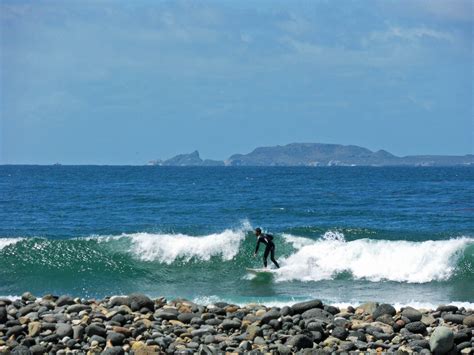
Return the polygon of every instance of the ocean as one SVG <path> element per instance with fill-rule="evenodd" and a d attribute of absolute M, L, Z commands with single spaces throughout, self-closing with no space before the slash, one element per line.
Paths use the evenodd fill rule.
<path fill-rule="evenodd" d="M 140 292 L 151 296 L 180 297 L 203 303 L 220 300 L 240 304 L 254 302 L 279 305 L 315 298 L 338 305 L 375 301 L 427 307 L 448 302 L 474 307 L 474 168 L 383 167 L 171 167 L 149 166 L 0 166 L 0 296 L 15 297 L 28 290 L 35 294 L 64 294 L 92 298 Z M 257 258 L 253 257 L 256 239 L 252 231 L 256 226 L 274 235 L 277 259 L 282 267 L 272 274 L 249 275 L 245 267 L 261 268 L 263 249 Z"/>

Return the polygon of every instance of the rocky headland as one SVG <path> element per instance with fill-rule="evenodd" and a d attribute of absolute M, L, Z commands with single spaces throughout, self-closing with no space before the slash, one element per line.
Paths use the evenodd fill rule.
<path fill-rule="evenodd" d="M 242 306 L 219 302 L 207 305 L 199 305 L 183 299 L 167 300 L 163 298 L 153 299 L 141 294 L 108 298 L 97 300 L 48 295 L 38 298 L 27 292 L 19 300 L 0 299 L 0 353 L 11 354 L 164 354 L 270 353 L 287 354 L 294 353 L 317 354 L 341 353 L 452 354 L 473 354 L 474 311 L 450 305 L 441 305 L 435 311 L 406 307 L 399 310 L 388 304 L 368 303 L 342 309 L 314 300 L 283 307 L 266 307 L 260 304 L 250 304 Z"/>
<path fill-rule="evenodd" d="M 474 166 L 474 155 L 470 154 L 461 156 L 423 155 L 418 155 L 399 157 L 384 150 L 372 151 L 363 147 L 351 145 L 312 143 L 294 143 L 281 146 L 259 147 L 247 154 L 235 154 L 223 161 L 216 160 L 202 159 L 197 151 L 187 154 L 181 154 L 167 160 L 154 160 L 147 163 L 150 165 L 173 166 L 296 166 Z"/>

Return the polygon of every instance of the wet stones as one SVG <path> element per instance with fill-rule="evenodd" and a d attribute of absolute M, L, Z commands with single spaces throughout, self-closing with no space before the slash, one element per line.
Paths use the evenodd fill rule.
<path fill-rule="evenodd" d="M 374 311 L 372 315 L 374 319 L 376 319 L 381 316 L 383 315 L 387 315 L 394 316 L 396 313 L 396 309 L 392 306 L 389 304 L 381 304 L 381 305 L 377 307 Z"/>
<path fill-rule="evenodd" d="M 167 301 L 163 298 L 153 300 L 144 295 L 134 294 L 129 296 L 108 298 L 101 300 L 83 300 L 69 296 L 37 298 L 30 294 L 14 301 L 0 299 L 0 321 L 0 353 L 33 354 L 53 353 L 66 355 L 73 354 L 191 354 L 246 353 L 252 354 L 271 353 L 328 353 L 377 352 L 436 354 L 457 353 L 472 354 L 472 331 L 473 311 L 448 305 L 440 307 L 436 310 L 418 310 L 408 306 L 397 312 L 391 305 L 373 303 L 342 309 L 314 300 L 280 308 L 272 308 L 259 304 L 241 306 L 219 302 L 205 306 L 182 299 Z"/>
<path fill-rule="evenodd" d="M 303 302 L 294 304 L 291 308 L 293 314 L 299 314 L 304 313 L 304 312 L 314 308 L 323 308 L 323 305 L 322 301 L 318 300 L 310 300 L 312 301 Z"/>

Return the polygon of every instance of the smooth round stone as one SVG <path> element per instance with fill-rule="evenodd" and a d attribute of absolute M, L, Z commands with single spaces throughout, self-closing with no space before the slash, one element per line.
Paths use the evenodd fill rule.
<path fill-rule="evenodd" d="M 426 326 L 420 321 L 416 321 L 418 322 L 414 322 L 406 324 L 405 328 L 409 331 L 413 333 L 420 334 L 422 334 L 426 332 Z"/>
<path fill-rule="evenodd" d="M 109 332 L 107 335 L 107 341 L 109 341 L 112 345 L 117 346 L 121 346 L 123 343 L 125 339 L 125 335 L 124 335 L 120 333 L 113 332 Z"/>
<path fill-rule="evenodd" d="M 73 336 L 73 329 L 71 325 L 67 323 L 57 323 L 56 328 L 56 333 L 60 338 L 69 337 Z"/>
<path fill-rule="evenodd" d="M 409 319 L 411 321 L 409 322 L 421 321 L 422 317 L 422 313 L 412 307 L 405 307 L 401 313 L 401 315 Z"/>
<path fill-rule="evenodd" d="M 347 337 L 349 333 L 345 328 L 341 327 L 335 327 L 331 334 L 332 336 L 337 338 L 341 340 L 345 340 Z"/>
<path fill-rule="evenodd" d="M 381 316 L 385 314 L 387 314 L 391 316 L 393 316 L 396 314 L 396 310 L 392 305 L 388 304 L 380 304 L 375 310 L 372 315 L 374 319 L 376 319 Z"/>
<path fill-rule="evenodd" d="M 430 338 L 429 342 L 430 346 L 430 350 L 435 354 L 443 354 L 448 352 L 453 347 L 454 341 L 454 334 L 452 330 L 447 327 L 443 326 L 438 326 L 434 331 Z"/>

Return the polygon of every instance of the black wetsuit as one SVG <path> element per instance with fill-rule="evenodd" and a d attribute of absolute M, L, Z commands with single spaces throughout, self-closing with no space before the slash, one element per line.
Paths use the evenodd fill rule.
<path fill-rule="evenodd" d="M 270 258 L 272 262 L 276 265 L 277 268 L 279 268 L 279 264 L 277 262 L 274 257 L 275 255 L 275 245 L 272 240 L 273 240 L 273 236 L 269 234 L 262 234 L 264 233 L 260 234 L 257 240 L 257 246 L 256 244 L 255 255 L 258 251 L 260 243 L 262 243 L 266 245 L 264 253 L 264 266 L 267 267 L 267 259 L 269 254 L 270 254 Z"/>

